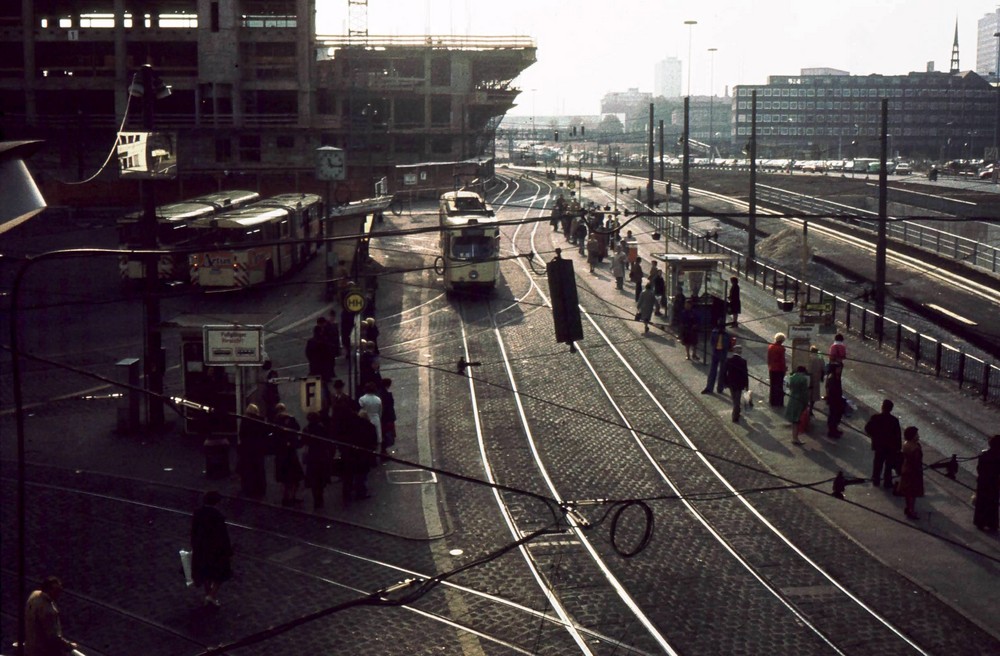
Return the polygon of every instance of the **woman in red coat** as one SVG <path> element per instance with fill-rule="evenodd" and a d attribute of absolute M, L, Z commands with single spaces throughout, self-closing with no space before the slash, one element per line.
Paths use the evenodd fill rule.
<path fill-rule="evenodd" d="M 784 396 L 783 383 L 787 369 L 785 349 L 783 343 L 786 339 L 786 335 L 780 332 L 775 334 L 773 343 L 768 346 L 767 353 L 767 360 L 770 388 L 769 401 L 771 406 L 780 407 L 784 405 Z"/>

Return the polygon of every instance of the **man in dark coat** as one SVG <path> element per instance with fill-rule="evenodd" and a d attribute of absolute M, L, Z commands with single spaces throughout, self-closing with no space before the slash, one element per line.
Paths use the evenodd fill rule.
<path fill-rule="evenodd" d="M 846 404 L 843 394 L 842 381 L 842 375 L 843 365 L 838 362 L 830 362 L 829 371 L 825 383 L 826 400 L 828 407 L 828 416 L 827 423 L 828 431 L 827 436 L 836 439 L 841 437 L 843 433 L 837 428 L 843 416 Z"/>
<path fill-rule="evenodd" d="M 344 501 L 361 500 L 369 497 L 366 481 L 368 473 L 375 463 L 375 451 L 378 445 L 378 439 L 375 427 L 369 420 L 366 412 L 362 410 L 355 415 L 348 429 L 342 438 L 345 446 L 341 447 L 344 471 L 342 481 L 342 491 Z"/>
<path fill-rule="evenodd" d="M 314 328 L 312 337 L 307 342 L 305 352 L 308 363 L 310 376 L 320 376 L 324 383 L 328 383 L 333 377 L 335 373 L 335 352 L 327 338 L 325 327 L 326 323 L 324 319 L 322 324 L 317 324 Z"/>
<path fill-rule="evenodd" d="M 1000 523 L 1000 434 L 991 436 L 988 442 L 989 448 L 978 455 L 976 497 L 974 515 L 974 523 L 980 530 L 992 532 L 996 532 Z"/>
<path fill-rule="evenodd" d="M 734 275 L 730 280 L 730 286 L 728 302 L 728 311 L 733 317 L 731 325 L 734 327 L 738 326 L 737 320 L 741 310 L 741 293 L 739 285 L 739 279 Z"/>
<path fill-rule="evenodd" d="M 742 346 L 738 344 L 734 346 L 726 362 L 726 366 L 724 371 L 725 383 L 730 392 L 732 403 L 732 421 L 737 424 L 740 418 L 742 403 L 742 392 L 749 387 L 749 379 L 747 361 L 741 356 Z"/>
<path fill-rule="evenodd" d="M 730 337 L 726 330 L 724 319 L 721 319 L 711 334 L 709 344 L 711 359 L 707 382 L 701 394 L 710 394 L 717 381 L 717 391 L 722 394 L 726 382 L 725 369 L 727 362 L 726 360 L 730 345 Z"/>
<path fill-rule="evenodd" d="M 222 497 L 217 491 L 210 491 L 205 494 L 202 506 L 194 512 L 192 520 L 191 538 L 192 564 L 192 577 L 196 585 L 203 585 L 205 590 L 205 605 L 221 606 L 217 596 L 220 585 L 232 577 L 231 560 L 233 551 L 224 516 L 216 507 Z"/>
<path fill-rule="evenodd" d="M 307 416 L 307 424 L 303 432 L 307 434 L 305 438 L 306 452 L 304 457 L 305 471 L 305 481 L 312 493 L 314 506 L 314 510 L 324 509 L 324 489 L 330 482 L 335 448 L 330 440 L 330 432 L 321 415 L 316 412 L 309 412 Z"/>
<path fill-rule="evenodd" d="M 898 468 L 900 452 L 902 445 L 902 430 L 898 419 L 891 414 L 894 406 L 892 400 L 886 399 L 882 401 L 881 412 L 871 417 L 864 428 L 866 434 L 870 437 L 873 454 L 872 484 L 878 486 L 881 479 L 883 487 L 891 490 L 893 483 L 893 469 Z"/>

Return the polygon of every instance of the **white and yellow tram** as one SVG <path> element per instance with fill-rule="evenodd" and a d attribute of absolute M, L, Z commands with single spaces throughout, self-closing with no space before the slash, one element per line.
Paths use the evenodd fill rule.
<path fill-rule="evenodd" d="M 256 202 L 260 197 L 257 192 L 242 190 L 228 190 L 201 196 L 180 202 L 162 205 L 155 209 L 157 224 L 157 243 L 160 248 L 183 248 L 197 241 L 198 231 L 192 227 L 195 221 Z M 142 234 L 142 212 L 135 212 L 124 217 L 117 222 L 120 249 L 140 249 L 145 247 Z M 158 279 L 162 282 L 182 282 L 187 280 L 188 255 L 184 253 L 159 255 L 157 266 Z M 120 255 L 119 260 L 119 272 L 124 282 L 141 280 L 144 276 L 143 258 Z"/>
<path fill-rule="evenodd" d="M 236 288 L 247 287 L 276 279 L 302 266 L 316 251 L 320 225 L 324 209 L 320 196 L 313 194 L 283 194 L 215 217 L 196 220 L 194 226 L 205 229 L 199 239 L 200 250 L 189 256 L 190 281 L 193 285 L 208 288 Z"/>
<path fill-rule="evenodd" d="M 463 190 L 447 192 L 441 196 L 439 213 L 441 254 L 437 259 L 436 268 L 448 290 L 492 290 L 496 286 L 499 275 L 500 230 L 492 207 L 476 192 Z"/>

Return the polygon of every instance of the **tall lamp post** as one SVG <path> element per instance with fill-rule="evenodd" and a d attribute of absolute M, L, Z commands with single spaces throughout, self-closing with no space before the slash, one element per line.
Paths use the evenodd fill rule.
<path fill-rule="evenodd" d="M 1000 180 L 1000 151 L 998 151 L 998 131 L 1000 131 L 1000 31 L 996 31 L 993 36 L 997 39 L 997 51 L 995 72 L 996 92 L 995 113 L 993 129 L 993 148 L 994 152 L 993 183 L 997 185 Z"/>
<path fill-rule="evenodd" d="M 690 98 L 691 90 L 691 64 L 692 50 L 693 30 L 693 26 L 698 24 L 696 20 L 686 20 L 683 24 L 688 26 L 689 34 L 688 70 L 687 75 L 687 91 L 686 95 Z"/>
<path fill-rule="evenodd" d="M 710 87 L 709 91 L 710 99 L 709 143 L 709 153 L 710 163 L 714 165 L 714 63 L 715 53 L 718 49 L 714 47 L 708 49 L 710 55 Z"/>

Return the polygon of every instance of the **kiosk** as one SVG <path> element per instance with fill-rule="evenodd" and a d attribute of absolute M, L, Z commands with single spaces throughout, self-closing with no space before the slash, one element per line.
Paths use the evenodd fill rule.
<path fill-rule="evenodd" d="M 728 297 L 729 275 L 720 269 L 719 264 L 730 260 L 730 256 L 722 254 L 676 253 L 656 253 L 652 257 L 663 264 L 667 294 L 670 305 L 670 315 L 671 325 L 678 326 L 685 299 L 694 298 L 694 306 L 699 318 L 699 326 L 702 332 L 708 330 L 720 320 L 724 320 L 726 315 L 726 301 Z"/>

